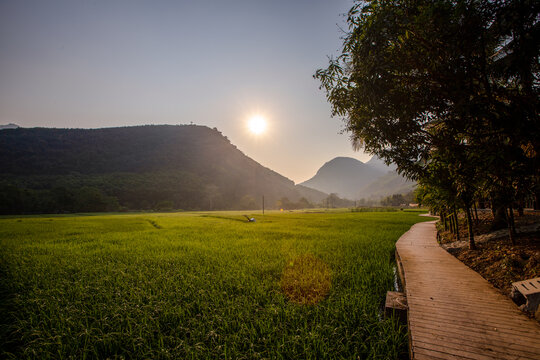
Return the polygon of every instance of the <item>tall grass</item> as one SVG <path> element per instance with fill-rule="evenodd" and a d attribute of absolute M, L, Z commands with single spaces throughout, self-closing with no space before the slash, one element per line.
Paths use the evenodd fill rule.
<path fill-rule="evenodd" d="M 155 359 L 202 358 L 245 359 L 398 358 L 407 354 L 406 330 L 393 319 L 380 320 L 380 301 L 393 284 L 392 257 L 395 240 L 414 223 L 423 220 L 414 213 L 371 213 L 285 214 L 249 215 L 257 218 L 255 223 L 243 222 L 240 213 L 215 213 L 149 214 L 75 217 L 0 218 L 0 267 L 1 357 L 45 359 L 55 358 L 150 358 Z M 295 279 L 289 270 L 307 259 L 315 259 L 307 269 L 317 267 L 311 278 L 324 274 L 322 295 L 314 301 L 296 301 L 283 290 Z M 313 270 L 301 270 L 292 273 L 302 274 Z"/>

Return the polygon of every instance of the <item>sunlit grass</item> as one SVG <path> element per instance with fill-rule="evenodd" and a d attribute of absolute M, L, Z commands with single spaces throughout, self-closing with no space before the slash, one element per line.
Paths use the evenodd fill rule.
<path fill-rule="evenodd" d="M 329 266 L 323 261 L 309 254 L 307 254 L 290 259 L 286 264 L 283 271 L 281 281 L 281 287 L 282 291 L 290 301 L 302 304 L 316 304 L 325 298 L 329 292 L 331 287 L 331 272 Z"/>
<path fill-rule="evenodd" d="M 395 240 L 414 223 L 423 220 L 414 213 L 395 212 L 361 213 L 288 213 L 250 214 L 258 221 L 249 224 L 239 212 L 217 212 L 58 217 L 0 218 L 1 356 L 5 358 L 184 358 L 394 358 L 407 353 L 406 332 L 394 320 L 380 320 L 380 302 L 393 283 L 392 256 Z"/>

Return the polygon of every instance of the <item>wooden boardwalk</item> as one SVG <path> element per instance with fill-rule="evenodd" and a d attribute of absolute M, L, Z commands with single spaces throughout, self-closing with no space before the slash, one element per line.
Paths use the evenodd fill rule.
<path fill-rule="evenodd" d="M 537 322 L 526 317 L 511 300 L 502 294 L 478 274 L 441 248 L 436 241 L 436 232 L 434 222 L 423 222 L 415 225 L 399 239 L 396 245 L 408 303 L 408 321 L 410 340 L 411 359 L 540 359 L 540 326 Z"/>

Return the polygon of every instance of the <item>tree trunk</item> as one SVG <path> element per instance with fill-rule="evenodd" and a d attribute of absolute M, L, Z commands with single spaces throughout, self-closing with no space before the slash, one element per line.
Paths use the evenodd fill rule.
<path fill-rule="evenodd" d="M 478 207 L 482 209 L 485 209 L 487 207 L 486 204 L 486 200 L 482 198 L 482 200 L 481 198 L 478 202 Z"/>
<path fill-rule="evenodd" d="M 441 217 L 443 221 L 444 229 L 446 231 L 448 231 L 448 227 L 446 215 L 446 212 L 442 211 L 444 212 L 441 212 Z"/>
<path fill-rule="evenodd" d="M 511 219 L 513 218 L 513 214 L 512 213 L 513 211 L 511 206 L 510 205 L 508 219 L 507 224 L 508 222 L 509 237 L 512 245 L 516 245 L 516 242 L 514 234 L 515 234 L 515 229 L 513 229 L 512 223 Z"/>
<path fill-rule="evenodd" d="M 457 212 L 455 208 L 454 209 L 455 227 L 456 240 L 459 241 L 460 241 L 459 226 L 459 220 L 458 222 Z"/>
<path fill-rule="evenodd" d="M 522 217 L 523 215 L 524 217 L 524 201 L 522 200 L 521 199 L 518 203 L 517 212 L 518 210 L 518 216 Z"/>
<path fill-rule="evenodd" d="M 535 193 L 534 200 L 534 204 L 533 206 L 534 210 L 540 210 L 540 193 L 536 192 Z"/>
<path fill-rule="evenodd" d="M 475 218 L 475 222 L 478 227 L 479 221 L 477 209 L 476 202 L 473 202 L 474 208 Z"/>
<path fill-rule="evenodd" d="M 514 212 L 512 206 L 513 205 L 510 205 L 509 210 L 509 218 L 512 231 L 513 234 L 516 235 L 515 222 L 514 216 Z"/>
<path fill-rule="evenodd" d="M 508 223 L 506 214 L 506 210 L 505 206 L 497 206 L 495 212 L 493 221 L 490 228 L 490 231 L 493 231 L 502 229 L 508 226 Z"/>
<path fill-rule="evenodd" d="M 471 209 L 467 206 L 466 206 L 467 224 L 468 228 L 469 244 L 469 249 L 471 250 L 475 250 L 477 249 L 475 243 L 473 231 L 473 226 L 472 222 Z"/>

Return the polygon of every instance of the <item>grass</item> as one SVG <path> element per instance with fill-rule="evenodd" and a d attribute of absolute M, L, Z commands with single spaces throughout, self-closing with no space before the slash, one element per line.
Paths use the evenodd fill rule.
<path fill-rule="evenodd" d="M 385 293 L 393 287 L 393 268 L 392 259 L 395 241 L 414 223 L 425 220 L 415 212 L 352 212 L 324 213 L 269 213 L 265 215 L 250 214 L 257 219 L 255 223 L 245 222 L 241 212 L 143 214 L 66 217 L 11 217 L 0 219 L 0 311 L 3 315 L 0 326 L 0 357 L 10 359 L 39 359 L 148 358 L 157 359 L 200 358 L 247 359 L 398 358 L 407 354 L 407 331 L 393 319 L 380 319 L 380 305 Z"/>

